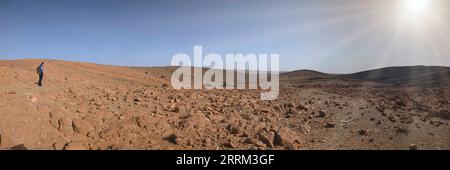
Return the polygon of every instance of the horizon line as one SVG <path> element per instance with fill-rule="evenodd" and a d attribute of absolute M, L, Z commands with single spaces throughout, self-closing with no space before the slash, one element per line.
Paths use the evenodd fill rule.
<path fill-rule="evenodd" d="M 74 62 L 90 64 L 102 65 L 106 66 L 125 67 L 142 68 L 163 67 L 183 67 L 181 66 L 162 65 L 154 66 L 144 66 L 126 65 L 112 64 L 98 63 L 86 61 L 70 60 L 57 59 L 49 58 L 18 58 L 14 59 L 0 59 L 0 61 L 11 61 L 30 60 L 57 61 L 70 62 Z M 354 72 L 346 73 L 333 73 L 325 72 L 318 70 L 311 69 L 305 68 L 301 68 L 290 70 L 279 70 L 280 73 L 284 73 L 298 71 L 314 71 L 327 74 L 352 74 L 357 73 L 374 70 L 387 68 L 404 67 L 441 67 L 450 68 L 450 66 L 438 65 L 392 65 L 388 66 L 372 68 L 371 68 Z M 190 67 L 197 68 L 201 68 L 216 69 L 218 68 L 202 67 L 192 66 Z M 239 71 L 259 71 L 257 70 L 252 70 L 246 69 L 248 70 L 236 70 Z M 230 70 L 225 68 L 221 70 Z"/>

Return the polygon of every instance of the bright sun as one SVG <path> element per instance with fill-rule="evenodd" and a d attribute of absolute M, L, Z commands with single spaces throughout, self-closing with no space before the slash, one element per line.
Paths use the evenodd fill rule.
<path fill-rule="evenodd" d="M 424 25 L 424 22 L 427 22 L 427 20 L 431 19 L 430 17 L 433 10 L 432 7 L 433 9 L 434 4 L 432 4 L 432 0 L 399 0 L 398 9 L 400 20 L 401 22 L 410 24 L 419 25 Z"/>
<path fill-rule="evenodd" d="M 429 6 L 429 0 L 405 0 L 405 2 L 407 6 L 410 11 L 410 12 L 417 13 L 415 14 L 420 13 L 421 13 L 425 11 Z"/>

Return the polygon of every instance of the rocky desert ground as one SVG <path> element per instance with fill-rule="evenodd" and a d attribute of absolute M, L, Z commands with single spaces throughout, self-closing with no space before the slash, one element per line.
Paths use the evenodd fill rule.
<path fill-rule="evenodd" d="M 322 149 L 450 149 L 449 103 L 450 97 L 450 67 L 408 67 L 388 68 L 346 75 L 326 74 L 308 70 L 302 70 L 284 73 L 280 77 L 280 94 L 278 99 L 273 101 L 260 101 L 260 90 L 175 90 L 171 88 L 170 79 L 175 67 L 158 67 L 146 68 L 113 66 L 53 60 L 45 60 L 45 78 L 43 87 L 37 87 L 36 68 L 42 60 L 18 60 L 0 61 L 0 149 L 91 150 L 142 149 L 264 149 L 299 150 Z"/>

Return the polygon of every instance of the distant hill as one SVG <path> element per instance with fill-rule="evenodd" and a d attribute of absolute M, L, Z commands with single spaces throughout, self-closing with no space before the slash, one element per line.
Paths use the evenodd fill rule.
<path fill-rule="evenodd" d="M 343 75 L 339 75 L 342 77 L 360 80 L 372 81 L 376 82 L 389 84 L 410 86 L 431 87 L 450 87 L 450 67 L 434 66 L 406 66 L 402 67 L 389 67 L 371 70 L 351 74 Z"/>
<path fill-rule="evenodd" d="M 382 83 L 386 84 L 407 86 L 426 87 L 446 87 L 450 88 L 450 67 L 436 66 L 406 66 L 402 67 L 389 67 L 371 70 L 364 71 L 351 74 L 328 74 L 316 71 L 310 70 L 299 70 L 283 73 L 282 72 L 281 76 L 291 80 L 315 79 L 330 80 L 335 80 L 339 79 L 344 80 L 368 81 L 378 83 Z"/>
<path fill-rule="evenodd" d="M 280 74 L 283 76 L 292 77 L 310 77 L 323 78 L 330 77 L 331 75 L 324 73 L 312 70 L 308 70 L 304 69 L 305 70 L 298 70 L 284 73 Z"/>

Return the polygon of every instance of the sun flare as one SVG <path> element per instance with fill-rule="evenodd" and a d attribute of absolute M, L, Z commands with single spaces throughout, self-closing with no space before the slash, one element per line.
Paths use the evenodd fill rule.
<path fill-rule="evenodd" d="M 408 9 L 410 12 L 417 13 L 421 13 L 427 10 L 428 10 L 429 6 L 429 0 L 405 0 L 406 5 Z"/>
<path fill-rule="evenodd" d="M 432 19 L 433 10 L 435 10 L 435 4 L 432 3 L 432 0 L 400 0 L 401 3 L 398 4 L 398 14 L 400 23 L 418 25 L 425 25 L 425 23 Z"/>

